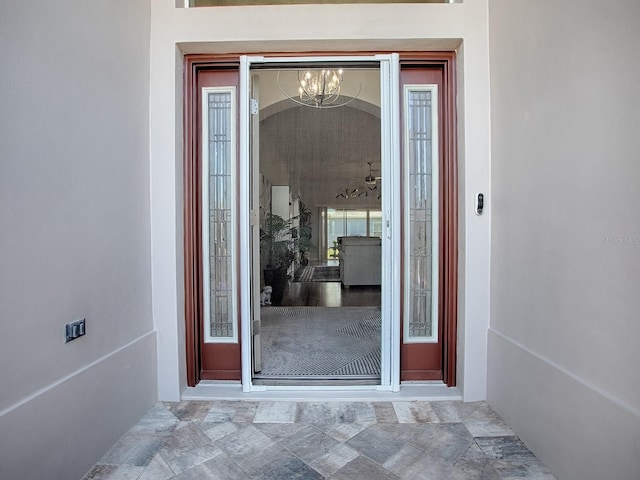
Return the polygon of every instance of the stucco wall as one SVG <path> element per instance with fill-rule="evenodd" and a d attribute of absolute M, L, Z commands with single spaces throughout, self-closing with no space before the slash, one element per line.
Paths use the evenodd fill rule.
<path fill-rule="evenodd" d="M 182 158 L 181 52 L 193 53 L 316 52 L 323 51 L 344 52 L 417 50 L 422 51 L 459 48 L 459 150 L 461 175 L 460 248 L 460 346 L 458 367 L 459 381 L 465 400 L 484 399 L 486 394 L 486 340 L 489 310 L 490 209 L 481 217 L 473 216 L 471 200 L 476 192 L 490 193 L 490 142 L 487 19 L 487 0 L 468 0 L 461 4 L 439 5 L 413 4 L 391 5 L 306 5 L 205 8 L 189 9 L 175 8 L 172 0 L 152 1 L 150 138 L 152 171 L 151 183 L 152 193 L 153 302 L 154 320 L 159 333 L 159 393 L 161 399 L 176 400 L 185 386 L 183 281 L 181 260 L 183 253 L 181 228 L 182 220 L 181 164 Z"/>
<path fill-rule="evenodd" d="M 149 170 L 148 149 L 149 42 L 149 0 L 128 2 L 88 1 L 5 1 L 0 3 L 0 233 L 0 479 L 79 478 L 150 406 L 156 398 L 155 337 L 151 315 Z M 86 317 L 86 335 L 65 345 L 64 324 Z"/>
<path fill-rule="evenodd" d="M 633 0 L 602 1 L 598 0 L 553 1 L 493 0 L 489 3 L 492 116 L 492 183 L 493 197 L 491 283 L 491 321 L 489 349 L 489 401 L 543 461 L 549 464 L 561 479 L 637 479 L 640 471 L 640 350 L 637 345 L 640 335 L 638 287 L 640 283 L 640 219 L 636 200 L 640 187 L 640 90 L 637 83 L 640 76 L 640 4 Z"/>

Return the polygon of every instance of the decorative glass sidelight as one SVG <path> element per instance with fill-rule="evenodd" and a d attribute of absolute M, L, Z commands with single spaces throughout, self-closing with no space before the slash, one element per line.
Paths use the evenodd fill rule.
<path fill-rule="evenodd" d="M 405 309 L 403 330 L 405 343 L 429 343 L 438 341 L 438 174 L 437 85 L 404 85 L 404 110 L 405 202 Z"/>
<path fill-rule="evenodd" d="M 236 314 L 237 310 L 234 289 L 236 281 L 233 263 L 235 256 L 235 214 L 233 205 L 235 181 L 236 156 L 235 87 L 208 87 L 203 89 L 203 162 L 202 166 L 203 254 L 204 328 L 205 342 L 216 343 L 236 343 L 238 339 Z"/>

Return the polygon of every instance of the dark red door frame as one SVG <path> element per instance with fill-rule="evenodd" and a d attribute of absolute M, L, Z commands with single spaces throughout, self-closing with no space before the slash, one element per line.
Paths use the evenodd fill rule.
<path fill-rule="evenodd" d="M 420 71 L 425 69 L 438 70 L 442 77 L 442 91 L 439 97 L 439 112 L 440 126 L 439 130 L 440 164 L 441 177 L 440 182 L 440 207 L 439 216 L 440 220 L 439 243 L 441 247 L 439 254 L 439 274 L 438 321 L 442 328 L 442 370 L 423 372 L 401 371 L 401 379 L 414 380 L 416 375 L 421 379 L 441 379 L 449 386 L 456 386 L 457 326 L 458 245 L 458 174 L 457 145 L 455 52 L 433 52 L 431 53 L 400 53 L 400 72 L 413 69 Z"/>
<path fill-rule="evenodd" d="M 201 110 L 199 99 L 198 77 L 200 73 L 213 70 L 239 70 L 239 60 L 237 56 L 231 57 L 203 55 L 186 55 L 184 67 L 184 101 L 183 120 L 184 124 L 183 177 L 184 267 L 186 358 L 187 386 L 195 386 L 203 377 L 202 348 L 202 322 L 203 302 L 202 267 L 203 263 L 201 239 L 202 235 L 201 185 L 200 181 L 201 173 L 200 149 L 201 133 L 198 127 Z"/>
<path fill-rule="evenodd" d="M 200 134 L 197 127 L 199 111 L 197 81 L 199 72 L 214 69 L 239 68 L 239 55 L 195 55 L 185 55 L 184 68 L 184 87 L 183 187 L 185 323 L 187 384 L 194 387 L 201 379 L 201 321 L 203 300 L 202 285 L 202 272 L 200 184 L 199 150 Z M 439 299 L 441 321 L 443 326 L 443 381 L 449 386 L 456 386 L 458 268 L 458 171 L 456 105 L 456 52 L 405 52 L 400 54 L 402 68 L 436 66 L 442 69 L 444 77 L 442 101 L 442 183 L 443 191 L 441 201 L 441 246 L 440 259 L 442 263 Z M 322 52 L 323 55 L 333 54 L 338 55 L 346 53 Z"/>

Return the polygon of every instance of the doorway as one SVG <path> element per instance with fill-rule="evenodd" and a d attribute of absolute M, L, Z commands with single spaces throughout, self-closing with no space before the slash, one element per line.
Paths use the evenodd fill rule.
<path fill-rule="evenodd" d="M 381 235 L 380 322 L 380 371 L 377 389 L 398 390 L 402 381 L 440 380 L 455 386 L 457 251 L 457 195 L 455 153 L 454 54 L 431 54 L 375 55 L 367 57 L 322 57 L 291 58 L 241 57 L 234 60 L 196 56 L 187 59 L 185 83 L 185 264 L 187 356 L 188 381 L 192 386 L 202 379 L 240 380 L 245 391 L 265 389 L 256 382 L 255 372 L 260 372 L 261 340 L 260 294 L 266 284 L 260 261 L 261 200 L 269 193 L 278 196 L 272 187 L 288 187 L 288 220 L 300 221 L 300 212 L 310 207 L 301 194 L 310 195 L 311 187 L 300 188 L 305 172 L 301 164 L 293 163 L 293 175 L 281 185 L 261 177 L 260 159 L 269 147 L 262 142 L 260 116 L 276 118 L 283 110 L 262 111 L 254 96 L 257 90 L 261 97 L 268 94 L 256 72 L 331 67 L 338 62 L 351 68 L 376 69 L 379 75 L 379 170 L 365 158 L 359 178 L 380 177 L 380 204 L 363 209 L 380 212 Z M 302 266 L 329 261 L 320 254 L 294 248 L 295 259 L 289 267 L 289 286 Z M 318 224 L 315 242 L 325 237 L 320 219 L 331 205 L 311 202 Z M 340 208 L 338 196 L 352 187 L 342 185 L 335 191 L 323 188 L 334 196 L 332 208 Z M 353 287 L 340 280 L 340 288 Z M 322 168 L 322 158 L 314 168 Z"/>
<path fill-rule="evenodd" d="M 351 62 L 350 66 L 306 61 L 287 65 L 255 62 L 250 70 L 252 104 L 250 146 L 253 170 L 251 191 L 258 202 L 252 203 L 251 212 L 258 212 L 258 228 L 254 227 L 252 236 L 259 235 L 258 255 L 254 249 L 252 273 L 253 298 L 260 296 L 260 306 L 252 304 L 252 378 L 255 385 L 328 384 L 381 384 L 381 331 L 382 240 L 381 229 L 369 232 L 368 212 L 379 219 L 382 206 L 381 162 L 380 69 L 377 62 Z M 305 85 L 310 91 L 300 93 Z M 331 254 L 325 247 L 331 245 Z"/>

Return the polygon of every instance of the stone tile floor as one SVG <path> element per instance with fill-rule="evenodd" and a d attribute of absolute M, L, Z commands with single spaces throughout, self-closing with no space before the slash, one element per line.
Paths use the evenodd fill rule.
<path fill-rule="evenodd" d="M 380 479 L 479 480 L 556 479 L 485 402 L 465 403 L 454 401 L 423 402 L 419 401 L 369 402 L 187 401 L 179 403 L 157 403 L 140 422 L 121 438 L 87 474 L 83 480 L 253 479 L 270 480 L 290 479 L 375 480 Z"/>

